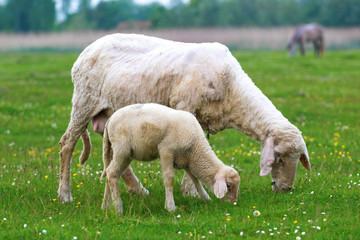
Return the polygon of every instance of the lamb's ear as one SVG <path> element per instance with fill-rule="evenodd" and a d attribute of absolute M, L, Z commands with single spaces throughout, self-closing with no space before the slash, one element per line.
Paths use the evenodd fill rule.
<path fill-rule="evenodd" d="M 272 168 L 272 164 L 274 163 L 275 159 L 274 141 L 274 137 L 268 137 L 265 141 L 265 143 L 262 150 L 260 162 L 260 166 L 261 170 L 260 172 L 260 176 L 265 176 L 271 172 Z"/>
<path fill-rule="evenodd" d="M 227 188 L 226 183 L 224 178 L 217 178 L 215 183 L 214 186 L 214 194 L 215 194 L 217 198 L 223 198 L 227 192 Z"/>
<path fill-rule="evenodd" d="M 308 152 L 305 146 L 305 150 L 304 153 L 301 154 L 300 159 L 300 160 L 302 164 L 306 169 L 310 171 L 311 170 L 311 166 L 310 164 Z"/>

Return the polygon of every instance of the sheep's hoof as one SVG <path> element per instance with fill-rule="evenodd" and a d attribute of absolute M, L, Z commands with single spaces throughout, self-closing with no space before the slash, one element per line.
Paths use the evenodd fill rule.
<path fill-rule="evenodd" d="M 73 200 L 72 195 L 71 197 L 71 192 L 69 191 L 65 191 L 60 188 L 59 187 L 58 193 L 58 197 L 60 201 L 64 203 L 67 202 L 72 202 Z"/>

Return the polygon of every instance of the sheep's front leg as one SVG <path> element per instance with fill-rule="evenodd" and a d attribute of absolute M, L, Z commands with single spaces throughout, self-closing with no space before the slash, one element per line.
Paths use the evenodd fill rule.
<path fill-rule="evenodd" d="M 185 173 L 182 180 L 181 186 L 181 190 L 183 194 L 183 195 L 187 195 L 192 196 L 194 197 L 198 195 L 197 189 L 196 188 L 191 178 L 186 171 Z"/>
<path fill-rule="evenodd" d="M 186 170 L 186 172 L 190 178 L 191 178 L 193 182 L 195 187 L 196 187 L 197 191 L 198 192 L 201 199 L 204 200 L 211 200 L 211 199 L 208 194 L 199 181 L 189 170 Z"/>
<path fill-rule="evenodd" d="M 160 153 L 160 157 L 161 165 L 163 176 L 164 181 L 166 198 L 165 201 L 165 208 L 169 211 L 174 211 L 177 209 L 176 208 L 173 195 L 174 173 L 173 166 L 173 158 L 172 154 L 168 153 Z"/>

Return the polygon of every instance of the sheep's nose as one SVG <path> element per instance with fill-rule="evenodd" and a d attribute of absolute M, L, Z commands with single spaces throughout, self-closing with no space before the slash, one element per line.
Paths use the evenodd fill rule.
<path fill-rule="evenodd" d="M 285 184 L 282 184 L 281 189 L 284 193 L 285 192 L 291 191 L 292 187 Z"/>
<path fill-rule="evenodd" d="M 287 192 L 291 190 L 292 188 L 292 187 L 286 184 L 279 184 L 279 185 L 275 183 L 275 182 L 274 180 L 271 184 L 272 186 L 272 190 L 275 192 L 281 191 L 283 192 Z"/>

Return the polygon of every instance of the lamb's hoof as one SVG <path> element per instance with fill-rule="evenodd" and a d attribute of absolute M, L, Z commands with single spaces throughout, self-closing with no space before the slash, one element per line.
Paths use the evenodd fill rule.
<path fill-rule="evenodd" d="M 110 206 L 109 202 L 103 202 L 101 207 L 103 210 L 107 210 L 111 207 Z"/>
<path fill-rule="evenodd" d="M 122 203 L 118 202 L 115 201 L 113 204 L 118 214 L 121 215 L 123 214 L 123 208 Z"/>
<path fill-rule="evenodd" d="M 145 196 L 149 194 L 149 191 L 142 186 L 140 187 L 132 188 L 128 188 L 128 192 L 132 194 L 137 195 Z"/>
<path fill-rule="evenodd" d="M 209 195 L 207 193 L 206 195 L 202 197 L 202 200 L 206 201 L 210 201 L 211 199 Z"/>
<path fill-rule="evenodd" d="M 194 184 L 191 182 L 192 183 L 187 183 L 183 185 L 182 184 L 181 190 L 184 196 L 190 196 L 194 197 L 198 196 L 198 193 L 196 188 Z"/>
<path fill-rule="evenodd" d="M 149 195 L 149 191 L 147 189 L 143 188 L 142 187 L 140 195 L 144 196 Z"/>
<path fill-rule="evenodd" d="M 170 212 L 173 212 L 177 209 L 175 205 L 173 206 L 168 206 L 164 207 Z"/>
<path fill-rule="evenodd" d="M 64 203 L 67 202 L 72 202 L 73 200 L 72 196 L 70 191 L 66 191 L 59 189 L 58 192 L 58 197 L 60 201 Z"/>

